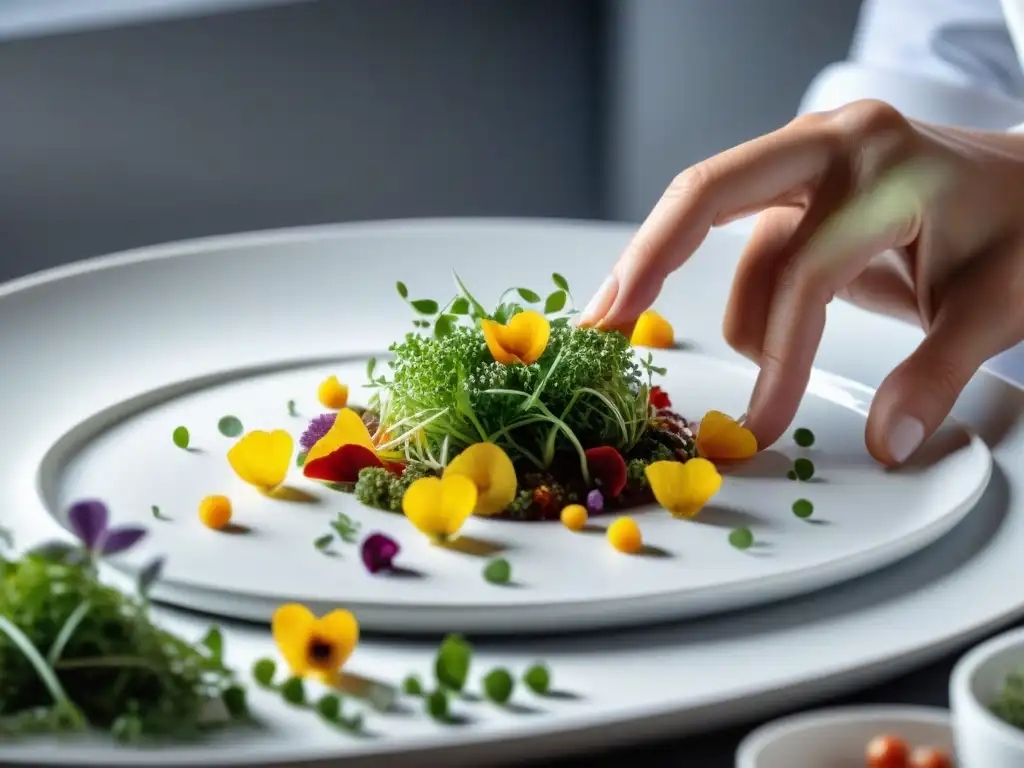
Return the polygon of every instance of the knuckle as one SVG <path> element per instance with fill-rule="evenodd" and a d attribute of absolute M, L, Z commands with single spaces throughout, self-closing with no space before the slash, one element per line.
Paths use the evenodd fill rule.
<path fill-rule="evenodd" d="M 711 185 L 712 175 L 708 162 L 704 161 L 688 168 L 676 176 L 669 185 L 664 194 L 664 198 L 671 200 L 690 199 L 699 198 L 706 194 Z"/>
<path fill-rule="evenodd" d="M 833 122 L 845 133 L 861 138 L 905 130 L 910 126 L 905 117 L 891 104 L 875 99 L 863 99 L 841 107 L 833 113 Z"/>

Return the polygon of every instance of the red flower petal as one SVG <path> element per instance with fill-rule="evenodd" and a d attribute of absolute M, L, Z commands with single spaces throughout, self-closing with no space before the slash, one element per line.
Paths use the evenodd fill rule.
<path fill-rule="evenodd" d="M 658 386 L 654 386 L 651 390 L 649 397 L 650 402 L 652 406 L 659 410 L 672 408 L 670 399 L 667 393 Z"/>
<path fill-rule="evenodd" d="M 627 484 L 627 468 L 625 460 L 617 450 L 609 446 L 602 446 L 586 450 L 585 455 L 592 479 L 599 481 L 602 492 L 605 496 L 614 498 L 621 494 Z"/>
<path fill-rule="evenodd" d="M 352 444 L 347 444 L 328 454 L 304 465 L 303 474 L 309 478 L 328 482 L 343 483 L 356 483 L 360 471 L 365 468 L 384 466 L 379 458 L 370 450 L 363 446 Z"/>

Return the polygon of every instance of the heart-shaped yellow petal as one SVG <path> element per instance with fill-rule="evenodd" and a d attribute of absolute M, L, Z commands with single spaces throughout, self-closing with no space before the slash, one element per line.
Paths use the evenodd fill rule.
<path fill-rule="evenodd" d="M 486 319 L 481 321 L 481 327 L 489 350 L 496 361 L 502 364 L 509 365 L 517 362 L 526 365 L 531 365 L 539 359 L 547 347 L 550 335 L 550 324 L 544 316 L 532 309 L 515 314 L 505 325 Z"/>
<path fill-rule="evenodd" d="M 452 474 L 441 478 L 427 477 L 415 481 L 406 491 L 402 499 L 403 512 L 413 525 L 424 534 L 433 538 L 445 539 L 456 535 L 468 517 L 472 514 L 477 502 L 477 489 L 473 481 L 464 475 Z"/>
<path fill-rule="evenodd" d="M 279 607 L 274 613 L 272 619 L 272 636 L 282 656 L 293 674 L 302 677 L 309 671 L 308 646 L 312 633 L 312 629 L 317 620 L 310 610 L 301 604 L 288 604 Z"/>
<path fill-rule="evenodd" d="M 334 610 L 318 619 L 312 630 L 316 638 L 329 644 L 332 649 L 331 664 L 335 670 L 344 665 L 358 644 L 360 633 L 359 625 L 355 617 L 351 612 L 344 610 Z"/>
<path fill-rule="evenodd" d="M 745 460 L 753 457 L 758 451 L 757 439 L 752 432 L 727 415 L 719 411 L 712 410 L 707 413 L 699 424 L 696 446 L 699 455 L 710 460 L 725 461 Z"/>
<path fill-rule="evenodd" d="M 275 430 L 271 432 L 253 431 L 243 436 L 228 452 L 227 457 L 230 465 L 242 480 L 263 490 L 270 490 L 277 487 L 284 481 L 291 463 L 294 441 L 290 434 L 283 430 Z"/>
<path fill-rule="evenodd" d="M 272 616 L 272 634 L 282 656 L 293 674 L 300 677 L 312 674 L 328 679 L 335 675 L 351 655 L 359 641 L 359 625 L 354 615 L 344 610 L 335 610 L 319 618 L 301 604 L 287 604 L 279 607 Z"/>
<path fill-rule="evenodd" d="M 477 499 L 474 513 L 483 516 L 495 515 L 505 510 L 514 501 L 517 490 L 517 479 L 515 469 L 507 454 L 497 445 L 486 442 L 471 445 L 453 459 L 445 470 L 445 476 L 454 475 L 463 475 L 473 482 L 477 490 Z"/>
<path fill-rule="evenodd" d="M 703 458 L 695 458 L 683 463 L 672 461 L 660 461 L 650 464 L 646 469 L 646 475 L 652 491 L 658 503 L 676 517 L 693 518 L 719 490 L 723 479 L 714 464 Z"/>
<path fill-rule="evenodd" d="M 654 310 L 647 310 L 638 318 L 631 336 L 631 345 L 639 347 L 662 348 L 666 349 L 671 348 L 675 345 L 673 328 L 667 320 Z"/>
<path fill-rule="evenodd" d="M 358 445 L 376 453 L 375 447 L 367 428 L 361 417 L 353 409 L 344 408 L 339 411 L 332 427 L 321 439 L 314 444 L 306 456 L 305 463 L 309 464 L 316 460 L 332 453 L 345 445 L 353 444 Z"/>

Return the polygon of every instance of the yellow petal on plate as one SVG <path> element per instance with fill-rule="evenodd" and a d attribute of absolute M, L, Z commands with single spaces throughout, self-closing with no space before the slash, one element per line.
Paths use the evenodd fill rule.
<path fill-rule="evenodd" d="M 696 445 L 698 455 L 711 460 L 726 461 L 745 460 L 753 457 L 758 451 L 757 439 L 752 432 L 727 415 L 719 411 L 712 410 L 707 413 L 699 424 Z"/>
<path fill-rule="evenodd" d="M 482 328 L 487 345 L 492 355 L 497 362 L 508 365 L 517 362 L 530 366 L 539 359 L 546 349 L 550 338 L 550 324 L 544 316 L 532 309 L 515 314 L 505 326 L 490 320 L 482 320 Z"/>
<path fill-rule="evenodd" d="M 676 517 L 693 518 L 719 490 L 723 479 L 714 464 L 703 458 L 695 458 L 683 463 L 672 461 L 661 461 L 650 464 L 646 469 L 646 475 L 652 491 L 658 503 Z"/>
<path fill-rule="evenodd" d="M 318 619 L 314 626 L 313 631 L 317 636 L 330 644 L 334 650 L 332 660 L 336 663 L 338 668 L 342 667 L 358 644 L 360 633 L 359 625 L 354 615 L 348 611 L 342 610 L 335 610 Z"/>
<path fill-rule="evenodd" d="M 344 408 L 338 412 L 333 426 L 318 442 L 313 445 L 306 457 L 305 463 L 309 464 L 318 459 L 328 455 L 345 445 L 352 444 L 364 447 L 371 451 L 376 452 L 372 439 L 365 424 L 357 413 L 351 409 Z"/>
<path fill-rule="evenodd" d="M 273 489 L 283 482 L 290 467 L 294 444 L 293 439 L 289 433 L 283 430 L 274 430 L 274 432 L 254 431 L 243 436 L 228 452 L 227 457 L 230 465 L 243 481 L 265 490 Z"/>
<path fill-rule="evenodd" d="M 673 328 L 667 320 L 654 310 L 646 310 L 638 319 L 634 327 L 631 337 L 631 345 L 639 347 L 662 348 L 666 349 L 671 348 L 675 345 Z"/>
<path fill-rule="evenodd" d="M 454 536 L 472 513 L 477 501 L 476 485 L 468 478 L 462 475 L 454 474 L 443 478 L 429 477 L 419 479 L 408 488 L 402 498 L 403 512 L 413 525 L 427 536 L 445 538 Z"/>
<path fill-rule="evenodd" d="M 481 327 L 487 346 L 493 357 L 499 363 L 505 365 L 509 365 L 519 362 L 516 356 L 504 348 L 502 343 L 500 333 L 501 335 L 506 327 L 494 321 L 485 319 L 481 321 Z"/>
<path fill-rule="evenodd" d="M 272 618 L 272 636 L 283 658 L 290 668 L 293 675 L 303 676 L 309 671 L 308 656 L 308 648 L 317 619 L 305 606 L 298 604 L 285 604 L 276 609 Z"/>
<path fill-rule="evenodd" d="M 471 445 L 454 458 L 445 469 L 445 477 L 459 475 L 469 478 L 477 488 L 477 499 L 474 514 L 485 516 L 495 515 L 505 510 L 514 501 L 517 490 L 517 479 L 515 469 L 512 462 L 503 449 L 493 443 L 485 442 Z"/>

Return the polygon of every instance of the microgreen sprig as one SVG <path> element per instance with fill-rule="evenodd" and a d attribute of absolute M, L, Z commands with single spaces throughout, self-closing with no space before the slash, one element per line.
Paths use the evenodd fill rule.
<path fill-rule="evenodd" d="M 294 707 L 309 710 L 316 713 L 322 720 L 342 731 L 358 734 L 363 731 L 364 720 L 362 713 L 347 715 L 344 711 L 344 699 L 336 693 L 327 693 L 315 700 L 310 698 L 303 679 L 295 676 L 288 677 L 279 682 L 275 681 L 277 666 L 273 659 L 263 658 L 253 664 L 252 676 L 257 685 L 266 690 L 277 693 L 282 700 Z"/>

